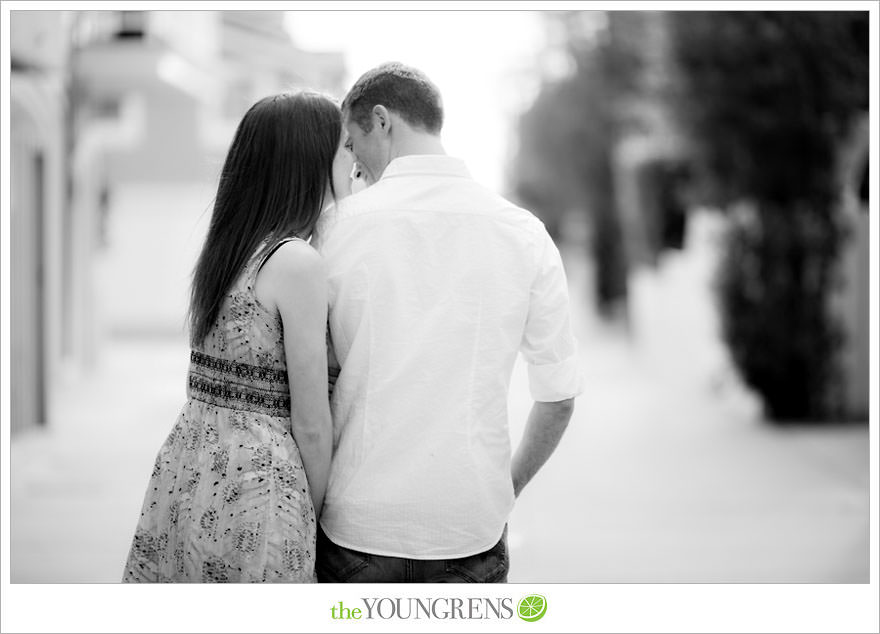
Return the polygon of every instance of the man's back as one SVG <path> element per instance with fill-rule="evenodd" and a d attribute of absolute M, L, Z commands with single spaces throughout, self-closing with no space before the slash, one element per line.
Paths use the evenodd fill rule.
<path fill-rule="evenodd" d="M 557 250 L 537 218 L 477 185 L 458 159 L 427 155 L 396 158 L 374 186 L 342 203 L 320 247 L 328 266 L 331 336 L 342 369 L 331 401 L 337 445 L 321 524 L 329 537 L 342 546 L 382 555 L 428 559 L 461 557 L 485 551 L 498 541 L 514 502 L 506 405 L 510 375 L 518 350 L 538 369 L 532 373 L 532 389 L 549 401 L 571 397 L 567 388 L 557 395 L 555 385 L 578 383 L 575 346 L 568 319 L 567 293 Z"/>

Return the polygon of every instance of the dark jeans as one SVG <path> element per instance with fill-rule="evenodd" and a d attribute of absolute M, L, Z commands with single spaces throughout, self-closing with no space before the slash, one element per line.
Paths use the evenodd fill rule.
<path fill-rule="evenodd" d="M 426 560 L 391 557 L 365 553 L 335 545 L 318 526 L 316 568 L 319 583 L 391 583 L 395 582 L 412 583 L 506 583 L 509 566 L 509 557 L 507 547 L 507 526 L 499 542 L 492 548 L 482 553 L 462 558 L 443 560 Z"/>

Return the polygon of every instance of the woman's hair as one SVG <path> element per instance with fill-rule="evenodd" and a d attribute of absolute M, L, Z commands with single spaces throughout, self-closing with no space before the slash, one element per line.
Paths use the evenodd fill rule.
<path fill-rule="evenodd" d="M 424 73 L 416 69 L 397 62 L 387 62 L 367 72 L 358 79 L 343 101 L 342 108 L 359 126 L 365 132 L 372 130 L 371 110 L 377 104 L 397 113 L 412 126 L 420 127 L 433 134 L 438 134 L 441 130 L 443 122 L 443 110 L 440 92 Z"/>
<path fill-rule="evenodd" d="M 306 237 L 311 233 L 322 209 L 328 185 L 333 195 L 332 166 L 342 132 L 342 115 L 339 106 L 329 98 L 315 92 L 303 91 L 267 97 L 254 104 L 244 116 L 237 129 L 222 169 L 208 234 L 193 273 L 189 311 L 190 336 L 193 346 L 202 343 L 216 320 L 226 295 L 248 261 L 265 240 L 264 248 L 271 248 L 278 240 L 295 235 Z"/>

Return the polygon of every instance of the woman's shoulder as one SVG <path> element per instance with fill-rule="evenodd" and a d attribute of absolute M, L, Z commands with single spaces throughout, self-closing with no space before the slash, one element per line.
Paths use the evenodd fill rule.
<path fill-rule="evenodd" d="M 326 275 L 322 258 L 307 242 L 299 239 L 285 242 L 271 252 L 258 273 L 254 290 L 257 298 L 264 306 L 281 308 L 299 302 L 326 301 Z"/>
<path fill-rule="evenodd" d="M 298 282 L 309 283 L 320 280 L 324 275 L 324 262 L 319 253 L 306 241 L 299 239 L 294 239 L 285 242 L 276 248 L 263 263 L 260 274 L 267 282 L 285 285 Z"/>

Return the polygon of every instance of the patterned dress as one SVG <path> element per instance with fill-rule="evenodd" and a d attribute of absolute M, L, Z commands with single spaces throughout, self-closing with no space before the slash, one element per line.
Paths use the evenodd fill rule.
<path fill-rule="evenodd" d="M 254 257 L 229 293 L 212 330 L 201 346 L 191 352 L 188 400 L 157 456 L 124 572 L 124 582 L 314 582 L 316 527 L 315 516 L 299 451 L 291 434 L 290 404 L 280 315 L 264 307 L 253 294 L 256 275 L 267 256 Z"/>

